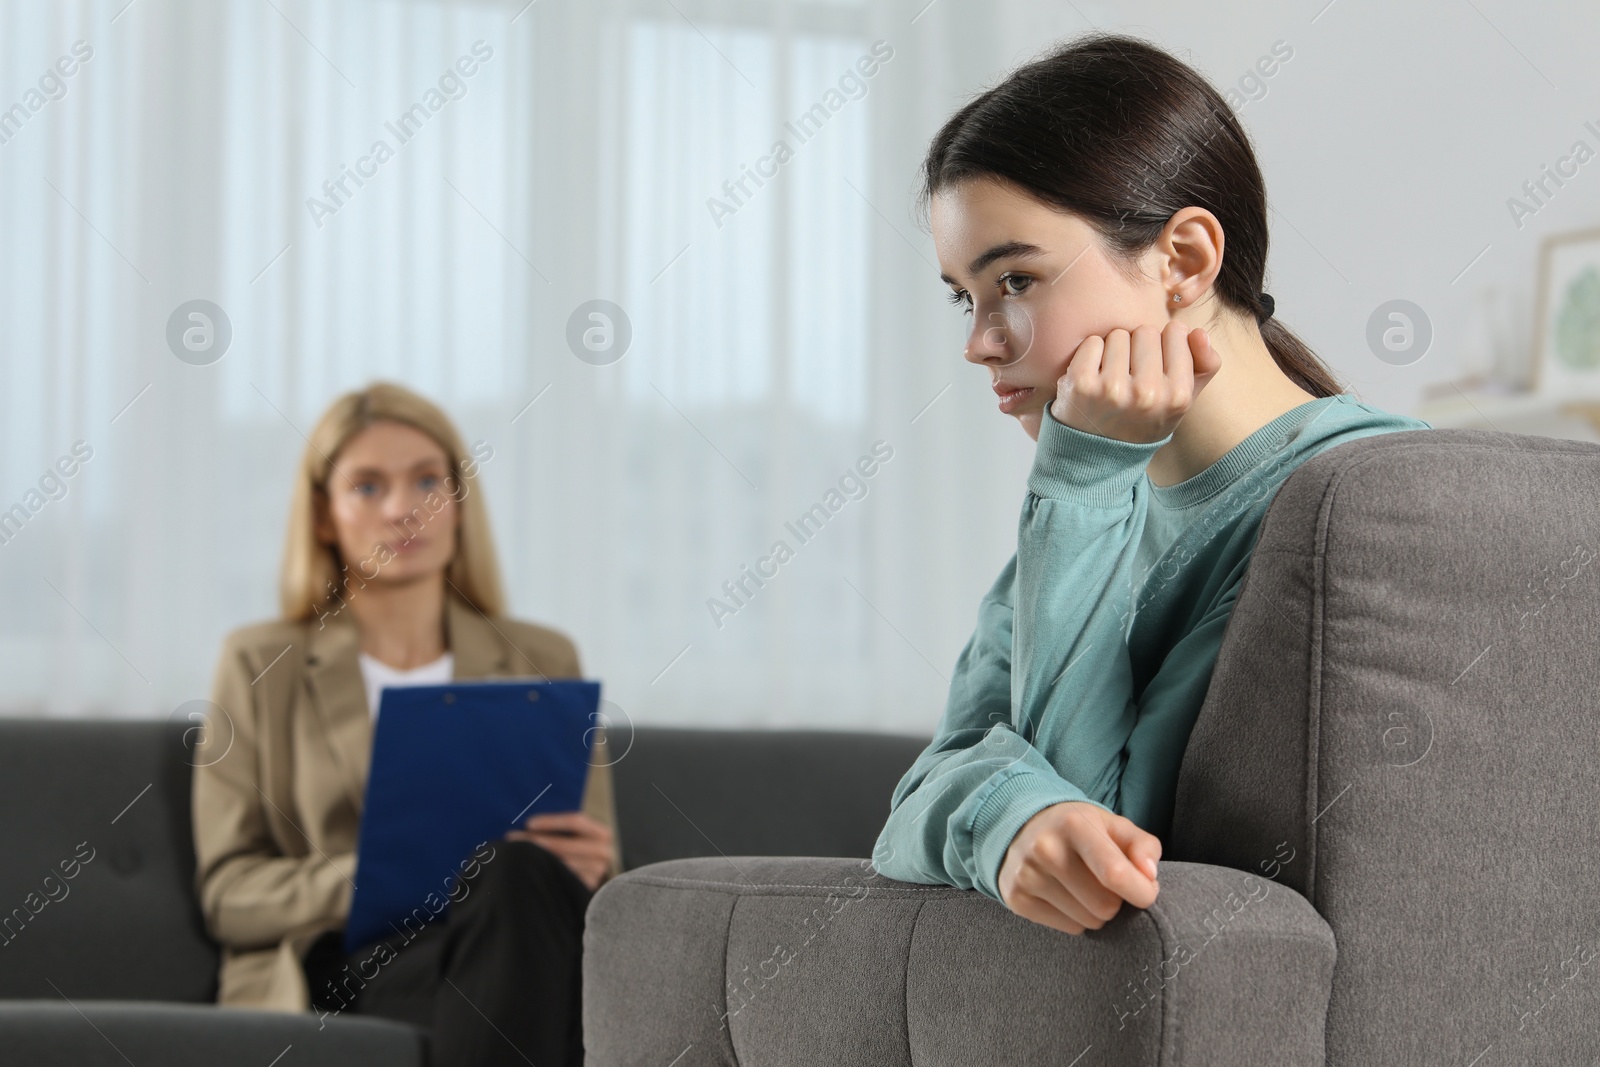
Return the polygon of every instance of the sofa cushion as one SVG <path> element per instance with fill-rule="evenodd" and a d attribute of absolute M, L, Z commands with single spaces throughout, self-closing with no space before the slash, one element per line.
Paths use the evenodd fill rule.
<path fill-rule="evenodd" d="M 732 854 L 869 856 L 888 812 L 894 787 L 928 742 L 929 738 L 885 734 L 792 730 L 706 730 L 656 727 L 612 731 L 618 763 L 613 768 L 620 840 L 625 869 L 670 859 Z"/>

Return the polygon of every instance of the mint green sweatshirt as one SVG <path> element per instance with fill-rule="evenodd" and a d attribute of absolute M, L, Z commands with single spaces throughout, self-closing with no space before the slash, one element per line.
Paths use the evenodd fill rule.
<path fill-rule="evenodd" d="M 1164 840 L 1168 831 L 1180 761 L 1207 689 L 1226 624 L 1257 537 L 1260 521 L 1277 488 L 1301 462 L 1338 443 L 1379 433 L 1432 429 L 1426 422 L 1377 410 L 1347 393 L 1302 403 L 1260 428 L 1200 473 L 1169 487 L 1150 482 L 1145 466 L 1171 436 L 1147 443 L 1128 443 L 1068 427 L 1045 410 L 1018 528 L 1018 549 L 980 603 L 976 629 L 957 659 L 942 720 L 932 742 L 899 782 L 873 856 L 877 870 L 894 879 L 976 889 L 999 900 L 998 873 L 1011 841 L 1026 821 L 1049 805 L 1083 800 L 1124 816 Z"/>

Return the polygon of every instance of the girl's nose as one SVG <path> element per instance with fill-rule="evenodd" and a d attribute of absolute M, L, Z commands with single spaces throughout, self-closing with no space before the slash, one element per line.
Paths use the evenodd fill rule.
<path fill-rule="evenodd" d="M 975 316 L 964 355 L 967 360 L 975 363 L 1003 365 L 1008 360 L 1009 340 L 1003 317 L 997 311 L 981 318 Z"/>

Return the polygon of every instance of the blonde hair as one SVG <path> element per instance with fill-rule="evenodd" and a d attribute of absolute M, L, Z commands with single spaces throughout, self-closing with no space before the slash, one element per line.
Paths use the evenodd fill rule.
<path fill-rule="evenodd" d="M 280 581 L 280 604 L 284 618 L 297 621 L 313 618 L 355 579 L 360 588 L 361 576 L 351 573 L 337 546 L 320 543 L 316 534 L 317 516 L 327 505 L 327 486 L 337 455 L 354 436 L 375 423 L 389 421 L 407 425 L 427 435 L 443 449 L 449 459 L 450 475 L 460 488 L 457 499 L 460 510 L 455 553 L 445 573 L 448 585 L 485 615 L 496 616 L 503 612 L 504 598 L 486 510 L 481 493 L 470 492 L 479 462 L 469 454 L 451 419 L 435 404 L 398 384 L 380 381 L 335 399 L 311 432 L 293 486 L 285 554 Z"/>

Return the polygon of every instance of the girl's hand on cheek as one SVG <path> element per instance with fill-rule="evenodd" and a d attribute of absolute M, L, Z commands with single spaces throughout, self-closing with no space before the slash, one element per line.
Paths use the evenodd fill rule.
<path fill-rule="evenodd" d="M 1149 443 L 1168 436 L 1188 411 L 1194 399 L 1222 366 L 1204 330 L 1173 320 L 1161 329 L 1143 325 L 1131 331 L 1116 328 L 1104 336 L 1090 335 L 1078 346 L 1065 374 L 1058 379 L 1056 397 L 1049 411 L 1059 422 L 1084 432 L 1133 443 Z"/>

